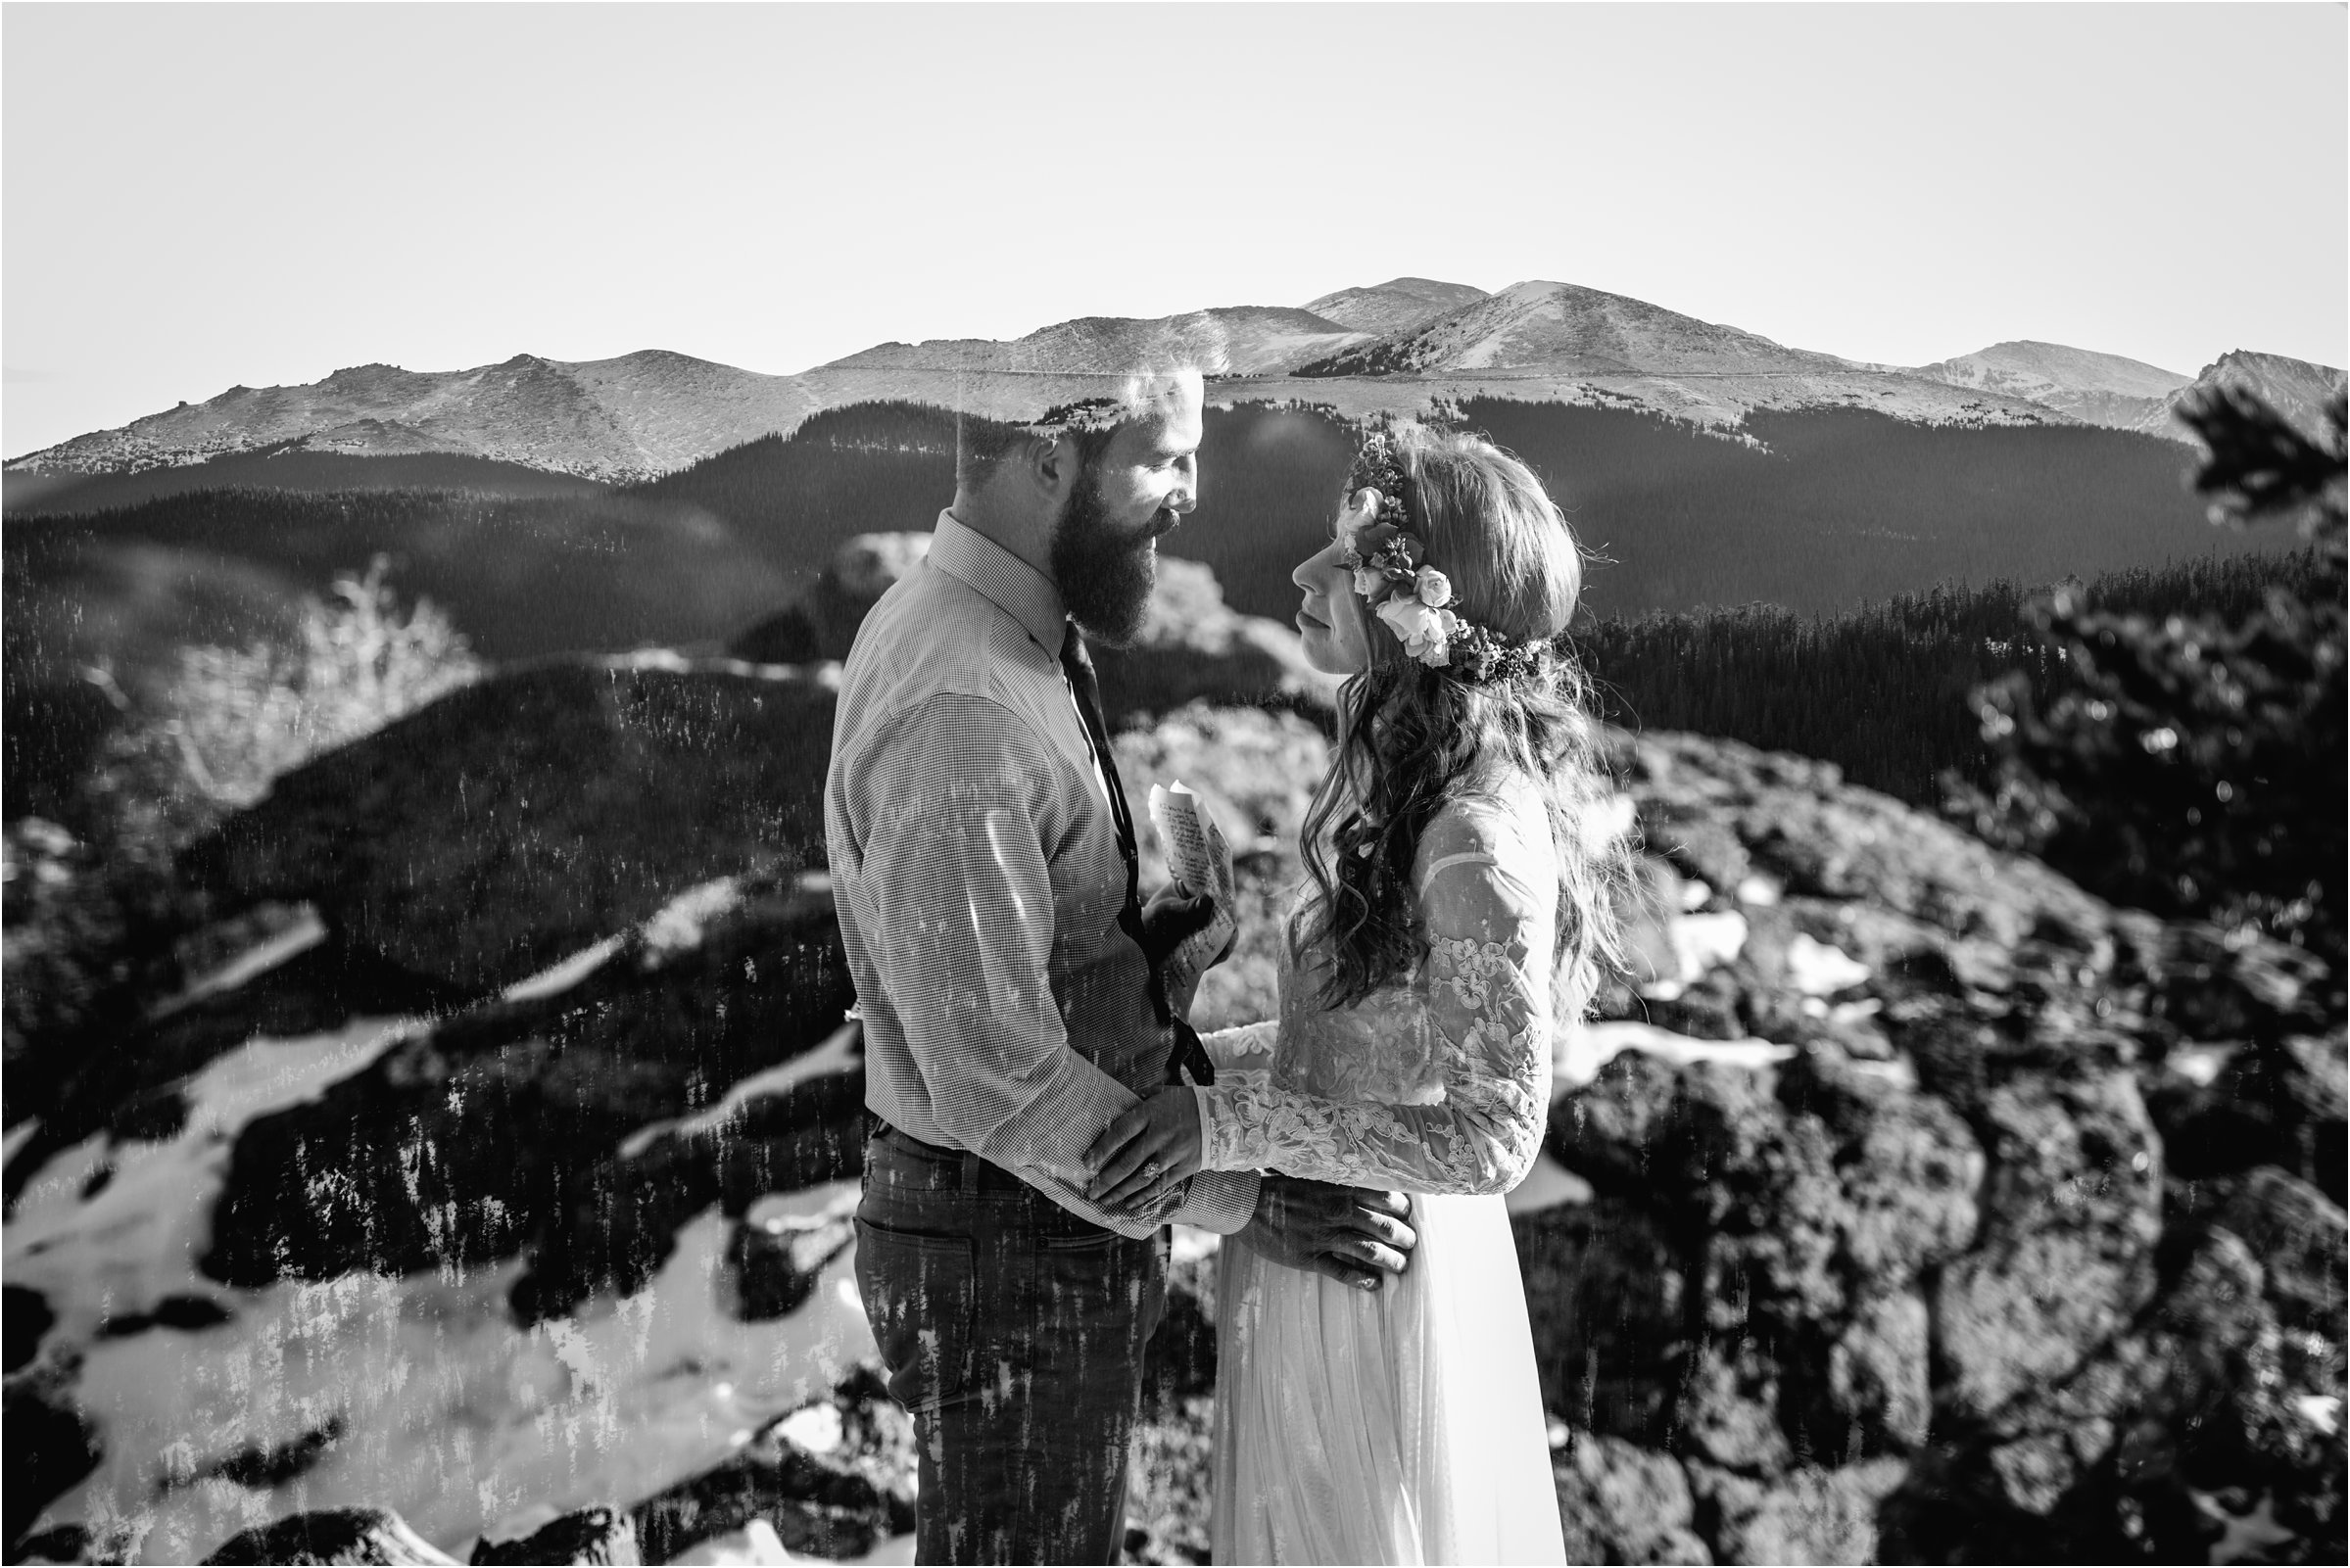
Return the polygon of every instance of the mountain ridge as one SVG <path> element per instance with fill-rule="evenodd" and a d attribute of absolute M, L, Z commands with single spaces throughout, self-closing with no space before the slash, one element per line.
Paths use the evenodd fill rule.
<path fill-rule="evenodd" d="M 1081 317 L 1055 323 L 1007 344 L 985 339 L 938 339 L 912 345 L 886 343 L 817 367 L 821 370 L 889 367 L 925 370 L 983 370 L 1081 375 L 1105 363 L 1187 362 L 1213 375 L 1253 375 L 1284 371 L 1368 337 L 1303 308 L 1243 306 L 1212 309 L 1160 318 Z"/>
<path fill-rule="evenodd" d="M 120 475 L 259 455 L 456 456 L 614 484 L 644 482 L 768 434 L 787 435 L 814 413 L 862 402 L 926 403 L 1021 419 L 1099 390 L 1092 374 L 1105 364 L 1188 360 L 1211 374 L 1210 401 L 1319 404 L 1352 418 L 1374 412 L 1424 416 L 1483 396 L 1646 410 L 1717 431 L 1733 431 L 1754 410 L 1867 406 L 1912 422 L 2011 425 L 2086 422 L 2190 443 L 2174 410 L 2189 387 L 2218 378 L 2274 392 L 2296 420 L 2316 421 L 2342 371 L 2282 356 L 2233 350 L 2194 379 L 2117 356 L 2020 339 L 1917 368 L 1875 364 L 1781 344 L 1733 325 L 1705 322 L 1648 302 L 1568 283 L 1530 279 L 1490 294 L 1471 286 L 1409 276 L 1322 296 L 1305 306 L 1227 306 L 1157 318 L 1081 317 L 1050 324 L 1016 340 L 949 339 L 882 344 L 794 374 L 765 374 L 659 348 L 578 362 L 519 354 L 493 365 L 420 372 L 378 361 L 340 368 L 313 384 L 228 391 L 26 453 L 4 464 L 10 477 Z"/>
<path fill-rule="evenodd" d="M 1380 284 L 1340 290 L 1309 302 L 1304 308 L 1351 329 L 1381 336 L 1412 329 L 1434 316 L 1486 297 L 1485 291 L 1469 286 L 1406 275 Z"/>
<path fill-rule="evenodd" d="M 1913 368 L 1910 373 L 1959 386 L 2005 393 L 2055 408 L 2085 422 L 2162 434 L 2170 423 L 2170 397 L 2197 379 L 2134 359 L 2033 340 L 2009 340 L 1970 354 Z"/>
<path fill-rule="evenodd" d="M 1791 349 L 1742 329 L 1707 323 L 1643 301 L 1570 284 L 1532 279 L 1460 306 L 1409 330 L 1301 368 L 1302 375 L 1326 375 L 1534 370 L 1561 373 L 1758 373 L 1849 368 L 1835 356 Z"/>

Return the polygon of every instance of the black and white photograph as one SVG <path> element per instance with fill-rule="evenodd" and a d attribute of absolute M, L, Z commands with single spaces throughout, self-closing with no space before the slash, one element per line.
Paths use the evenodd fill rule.
<path fill-rule="evenodd" d="M 2350 8 L 2340 3 L 1510 3 L 1511 0 L 0 3 L 0 903 L 3 1562 L 149 1564 L 2338 1564 L 2346 1542 L 2345 369 L 2350 360 Z"/>

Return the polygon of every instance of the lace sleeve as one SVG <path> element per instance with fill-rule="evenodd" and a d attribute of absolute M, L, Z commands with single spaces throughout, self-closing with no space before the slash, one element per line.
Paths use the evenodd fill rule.
<path fill-rule="evenodd" d="M 1263 1085 L 1270 1073 L 1278 1033 L 1278 1023 L 1270 1021 L 1213 1031 L 1200 1037 L 1217 1070 L 1217 1083 L 1227 1086 Z"/>
<path fill-rule="evenodd" d="M 1205 1164 L 1210 1168 L 1275 1169 L 1291 1175 L 1354 1185 L 1377 1181 L 1423 1193 L 1501 1193 L 1516 1185 L 1531 1167 L 1545 1126 L 1552 1064 L 1550 898 L 1507 868 L 1526 864 L 1526 846 L 1485 820 L 1450 810 L 1431 826 L 1424 847 L 1421 912 L 1429 941 L 1428 958 L 1417 983 L 1385 991 L 1365 1006 L 1397 1008 L 1400 1027 L 1428 1029 L 1443 1098 L 1433 1106 L 1335 1102 L 1256 1081 L 1224 1081 L 1199 1091 Z"/>

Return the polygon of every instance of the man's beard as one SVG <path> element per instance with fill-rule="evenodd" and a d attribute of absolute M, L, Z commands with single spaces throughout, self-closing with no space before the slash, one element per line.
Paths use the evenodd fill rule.
<path fill-rule="evenodd" d="M 1098 487 L 1098 476 L 1089 468 L 1082 475 L 1049 541 L 1049 567 L 1069 614 L 1095 639 L 1113 647 L 1130 645 L 1143 627 L 1155 575 L 1155 530 L 1130 540 L 1111 523 Z"/>

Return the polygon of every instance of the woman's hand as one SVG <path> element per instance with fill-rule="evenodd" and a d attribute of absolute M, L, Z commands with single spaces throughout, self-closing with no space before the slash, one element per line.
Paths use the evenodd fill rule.
<path fill-rule="evenodd" d="M 1204 970 L 1223 962 L 1236 946 L 1237 928 L 1209 965 L 1180 984 L 1169 975 L 1169 961 L 1175 950 L 1191 937 L 1213 925 L 1221 911 L 1213 895 L 1191 893 L 1178 879 L 1156 891 L 1141 910 L 1142 947 L 1147 961 L 1160 975 L 1170 1004 L 1177 1016 L 1187 1019 Z"/>
<path fill-rule="evenodd" d="M 1088 1152 L 1089 1182 L 1084 1196 L 1104 1208 L 1131 1212 L 1201 1169 L 1202 1136 L 1197 1103 L 1190 1088 L 1171 1087 L 1158 1092 L 1129 1110 L 1102 1133 Z"/>

